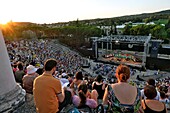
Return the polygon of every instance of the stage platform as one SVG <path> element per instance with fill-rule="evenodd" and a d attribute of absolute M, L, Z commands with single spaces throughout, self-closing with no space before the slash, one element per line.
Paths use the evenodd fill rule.
<path fill-rule="evenodd" d="M 99 62 L 111 64 L 115 65 L 124 64 L 129 66 L 135 68 L 141 69 L 142 67 L 142 63 L 138 62 L 134 63 L 126 62 L 117 61 L 106 59 L 102 58 L 104 57 L 100 57 L 96 60 Z"/>

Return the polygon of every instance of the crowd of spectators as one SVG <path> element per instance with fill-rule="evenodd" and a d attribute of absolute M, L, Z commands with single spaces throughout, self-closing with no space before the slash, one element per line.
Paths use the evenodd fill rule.
<path fill-rule="evenodd" d="M 22 72 L 21 76 L 23 76 L 24 71 L 25 71 L 27 66 L 31 64 L 37 68 L 43 68 L 43 64 L 46 59 L 51 58 L 55 58 L 57 61 L 58 65 L 56 70 L 58 75 L 61 74 L 64 76 L 64 73 L 75 74 L 79 69 L 80 71 L 81 65 L 82 57 L 78 54 L 75 52 L 73 52 L 67 48 L 63 48 L 55 44 L 55 42 L 50 40 L 21 40 L 19 41 L 6 41 L 6 44 L 9 55 L 13 69 L 15 75 Z M 20 80 L 17 82 L 21 82 L 21 78 L 19 77 Z M 42 73 L 40 72 L 39 72 L 40 74 Z M 19 69 L 19 73 L 18 71 Z"/>
<path fill-rule="evenodd" d="M 84 72 L 81 65 L 84 59 L 77 53 L 61 45 L 57 44 L 55 40 L 35 40 L 8 41 L 6 41 L 6 44 L 14 74 L 16 82 L 20 83 L 22 87 L 26 90 L 27 93 L 33 94 L 33 86 L 34 80 L 45 72 L 44 67 L 44 63 L 47 59 L 52 58 L 56 60 L 55 72 L 51 73 L 52 77 L 60 81 L 61 85 L 61 89 L 58 89 L 59 91 L 63 89 L 71 92 L 72 100 L 73 104 L 78 107 L 84 104 L 88 105 L 92 109 L 96 108 L 98 104 L 104 103 L 104 105 L 108 105 L 107 101 L 110 97 L 115 103 L 115 97 L 119 103 L 119 108 L 124 104 L 129 104 L 133 107 L 138 105 L 139 100 L 144 105 L 143 110 L 146 110 L 146 105 L 150 105 L 148 101 L 142 101 L 141 99 L 145 100 L 152 99 L 156 98 L 157 101 L 164 102 L 166 106 L 166 108 L 155 109 L 154 107 L 150 110 L 161 111 L 165 111 L 169 106 L 170 96 L 170 77 L 168 77 L 161 79 L 152 80 L 148 80 L 147 85 L 146 82 L 135 83 L 136 80 L 129 82 L 131 76 L 135 75 L 137 71 L 136 69 L 130 68 L 126 66 L 119 66 L 107 64 L 99 63 L 95 63 L 95 65 L 90 65 L 89 69 L 94 73 L 90 76 L 89 72 Z M 150 93 L 147 95 L 152 95 L 151 92 L 144 91 L 149 89 L 153 89 L 152 87 L 148 87 L 149 84 L 154 87 L 157 93 L 157 95 L 152 98 L 146 96 L 144 97 L 145 93 Z M 111 96 L 113 96 L 113 90 L 114 92 L 114 100 L 108 93 L 112 91 Z M 109 105 L 112 107 L 117 107 L 113 103 Z M 63 102 L 65 97 L 63 93 L 63 99 L 58 101 Z M 63 108 L 57 108 L 56 111 L 57 112 Z M 133 100 L 123 101 L 130 98 Z M 140 92 L 138 92 L 139 88 L 142 89 Z M 138 107 L 137 109 L 139 110 L 143 109 Z M 109 84 L 113 84 L 110 88 Z M 131 98 L 133 97 L 140 97 L 138 98 Z M 50 68 L 54 70 L 54 67 Z M 127 93 L 122 93 L 125 91 Z M 122 110 L 118 108 L 117 110 Z M 148 81 L 152 81 L 151 83 Z M 142 87 L 140 87 L 142 83 Z M 127 94 L 129 95 L 127 98 Z M 130 109 L 134 111 L 134 109 Z M 43 107 L 38 104 L 39 106 Z"/>

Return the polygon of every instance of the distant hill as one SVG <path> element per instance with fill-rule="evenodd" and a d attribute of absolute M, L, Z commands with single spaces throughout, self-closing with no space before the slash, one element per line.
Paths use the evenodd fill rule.
<path fill-rule="evenodd" d="M 108 25 L 106 24 L 111 24 L 115 23 L 120 24 L 122 23 L 131 21 L 132 22 L 142 22 L 146 19 L 148 18 L 149 20 L 147 21 L 153 21 L 161 19 L 170 19 L 170 8 L 169 10 L 165 10 L 157 12 L 149 13 L 145 13 L 133 15 L 127 15 L 118 17 L 106 18 L 88 19 L 90 20 L 80 20 L 80 22 L 85 23 L 94 23 L 94 25 L 96 21 L 96 24 L 102 25 L 104 24 Z"/>
<path fill-rule="evenodd" d="M 161 14 L 170 14 L 170 10 L 162 10 L 164 11 L 156 12 L 154 13 Z"/>
<path fill-rule="evenodd" d="M 143 17 L 148 16 L 161 15 L 165 15 L 170 16 L 170 10 L 163 10 L 165 11 L 161 11 L 152 13 L 145 13 L 133 15 L 127 15 L 118 17 L 114 17 L 116 18 L 129 17 L 141 17 L 145 16 Z"/>

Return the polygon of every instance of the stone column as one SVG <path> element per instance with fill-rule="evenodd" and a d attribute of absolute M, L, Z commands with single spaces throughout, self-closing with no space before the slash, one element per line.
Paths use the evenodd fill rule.
<path fill-rule="evenodd" d="M 16 83 L 14 77 L 10 62 L 6 47 L 1 30 L 0 31 L 0 112 L 7 112 L 11 111 L 17 107 L 22 103 L 25 101 L 25 90 L 22 89 L 21 86 Z"/>
<path fill-rule="evenodd" d="M 97 39 L 95 39 L 95 56 L 97 60 L 98 56 L 98 47 L 97 43 L 98 43 Z"/>
<path fill-rule="evenodd" d="M 107 38 L 107 44 L 106 51 L 107 53 L 105 54 L 108 54 L 108 48 L 109 44 L 108 37 Z"/>
<path fill-rule="evenodd" d="M 110 44 L 110 49 L 112 52 L 112 41 Z"/>
<path fill-rule="evenodd" d="M 103 41 L 101 42 L 102 46 L 102 51 L 103 49 Z"/>

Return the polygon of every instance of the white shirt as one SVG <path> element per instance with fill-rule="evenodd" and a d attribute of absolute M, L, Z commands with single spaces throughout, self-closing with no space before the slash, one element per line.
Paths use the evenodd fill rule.
<path fill-rule="evenodd" d="M 160 97 L 160 95 L 159 91 L 157 91 L 157 95 L 154 99 L 159 101 Z M 141 97 L 145 99 L 146 99 L 146 96 L 144 94 L 144 89 L 142 89 L 141 92 Z"/>
<path fill-rule="evenodd" d="M 161 99 L 158 101 L 165 103 L 170 103 L 170 100 L 167 98 L 163 99 Z"/>

